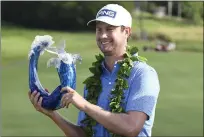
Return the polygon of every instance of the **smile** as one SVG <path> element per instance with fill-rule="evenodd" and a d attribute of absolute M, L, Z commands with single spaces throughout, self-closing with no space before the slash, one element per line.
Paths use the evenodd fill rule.
<path fill-rule="evenodd" d="M 101 42 L 101 44 L 106 45 L 104 44 L 109 44 L 111 42 Z"/>

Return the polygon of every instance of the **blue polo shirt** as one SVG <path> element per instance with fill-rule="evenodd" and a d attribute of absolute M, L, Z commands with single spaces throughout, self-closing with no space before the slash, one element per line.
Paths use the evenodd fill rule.
<path fill-rule="evenodd" d="M 143 128 L 139 134 L 139 136 L 151 136 L 152 132 L 152 128 L 154 120 L 155 115 L 155 111 L 157 100 L 159 94 L 160 88 L 159 81 L 157 73 L 154 68 L 143 62 L 135 61 L 134 66 L 128 79 L 129 88 L 126 90 L 124 90 L 125 101 L 124 107 L 126 112 L 131 111 L 137 111 L 144 112 L 148 117 L 148 118 L 145 122 Z M 102 91 L 99 97 L 97 105 L 104 109 L 105 110 L 109 111 L 110 110 L 109 106 L 110 94 L 112 88 L 114 88 L 115 81 L 117 77 L 117 73 L 119 69 L 119 66 L 116 61 L 114 68 L 111 73 L 105 67 L 104 63 L 102 63 L 103 73 L 101 77 L 102 85 Z M 96 131 L 96 135 L 95 133 L 94 137 L 110 137 L 110 135 L 107 129 L 102 126 L 101 124 L 97 124 L 94 128 Z M 79 126 L 85 126 L 79 122 L 85 118 L 85 114 L 82 110 L 81 112 L 80 110 L 78 118 L 78 122 L 77 122 Z M 85 98 L 87 94 L 87 90 L 84 90 L 84 96 Z"/>

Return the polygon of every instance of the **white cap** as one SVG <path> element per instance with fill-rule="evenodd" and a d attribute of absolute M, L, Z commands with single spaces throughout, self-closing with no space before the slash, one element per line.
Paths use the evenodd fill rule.
<path fill-rule="evenodd" d="M 104 22 L 111 25 L 116 26 L 121 26 L 130 27 L 131 29 L 132 23 L 132 19 L 131 15 L 126 9 L 121 6 L 117 4 L 109 4 L 101 8 L 98 12 L 96 16 L 96 19 L 91 20 L 86 24 L 89 26 L 95 24 L 96 21 L 99 21 Z"/>

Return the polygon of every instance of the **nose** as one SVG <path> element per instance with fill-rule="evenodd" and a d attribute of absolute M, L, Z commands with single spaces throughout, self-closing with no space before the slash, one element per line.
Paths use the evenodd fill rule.
<path fill-rule="evenodd" d="M 101 39 L 108 38 L 108 36 L 107 32 L 103 31 L 103 33 L 102 31 L 100 37 Z"/>

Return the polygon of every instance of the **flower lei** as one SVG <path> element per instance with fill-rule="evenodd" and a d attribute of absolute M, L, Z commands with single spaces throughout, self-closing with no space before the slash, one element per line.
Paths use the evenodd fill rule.
<path fill-rule="evenodd" d="M 147 59 L 143 57 L 139 56 L 134 56 L 138 51 L 138 47 L 133 47 L 127 46 L 127 50 L 125 54 L 124 53 L 124 58 L 123 60 L 118 62 L 120 66 L 120 68 L 117 75 L 117 79 L 115 81 L 115 87 L 111 90 L 111 94 L 112 96 L 110 99 L 109 108 L 110 106 L 110 111 L 114 113 L 118 113 L 125 112 L 124 108 L 122 106 L 124 97 L 123 94 L 123 90 L 127 89 L 128 87 L 128 83 L 126 79 L 129 77 L 133 64 L 134 61 L 147 61 Z M 87 78 L 87 79 L 82 83 L 86 85 L 86 90 L 87 88 L 88 92 L 86 99 L 88 101 L 91 103 L 96 105 L 97 103 L 98 98 L 102 90 L 102 87 L 100 78 L 102 73 L 102 69 L 101 64 L 104 59 L 104 57 L 100 54 L 95 56 L 97 60 L 97 61 L 92 63 L 92 67 L 88 68 L 93 75 Z M 86 116 L 87 117 L 80 122 L 87 126 L 83 127 L 85 131 L 87 136 L 89 137 L 93 136 L 95 132 L 95 131 L 91 128 L 97 124 L 97 121 L 93 119 L 85 113 Z M 118 135 L 111 133 L 113 137 L 120 137 L 122 136 Z"/>

